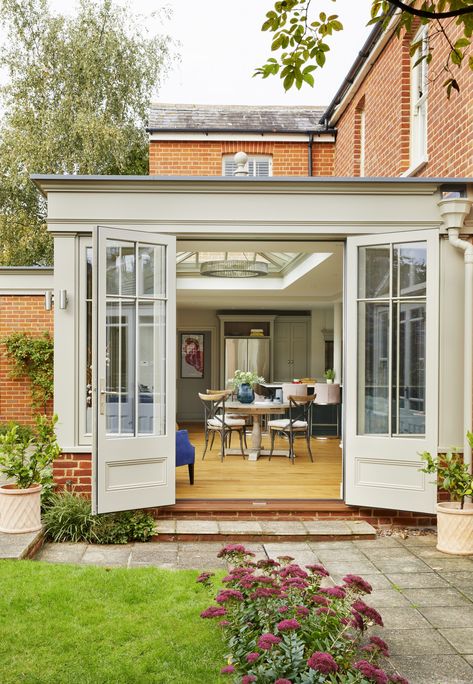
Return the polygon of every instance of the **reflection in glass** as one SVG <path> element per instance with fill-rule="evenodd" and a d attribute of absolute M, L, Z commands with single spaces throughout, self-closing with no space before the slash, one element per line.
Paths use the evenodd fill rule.
<path fill-rule="evenodd" d="M 135 373 L 135 302 L 129 301 L 107 301 L 106 314 L 106 381 L 105 385 L 106 397 L 106 432 L 110 435 L 134 435 Z"/>
<path fill-rule="evenodd" d="M 425 375 L 426 329 L 426 303 L 401 303 L 394 305 L 393 315 L 396 325 L 397 333 L 393 338 L 393 396 L 392 429 L 393 434 L 425 434 Z"/>
<path fill-rule="evenodd" d="M 164 434 L 165 428 L 166 383 L 165 366 L 165 301 L 140 301 L 138 305 L 138 391 L 139 395 L 138 414 L 138 434 L 152 434 L 159 435 Z"/>
<path fill-rule="evenodd" d="M 139 295 L 147 295 L 166 296 L 166 265 L 165 260 L 166 256 L 165 247 L 161 245 L 140 245 L 138 249 L 138 259 Z"/>
<path fill-rule="evenodd" d="M 358 428 L 358 434 L 387 434 L 389 430 L 389 311 L 389 303 L 371 303 L 359 302 L 358 307 Z"/>
<path fill-rule="evenodd" d="M 390 245 L 384 245 L 382 246 L 374 246 L 360 247 L 358 255 L 358 294 L 359 298 L 372 298 L 389 297 L 390 293 Z"/>
<path fill-rule="evenodd" d="M 108 240 L 106 250 L 106 292 L 108 295 L 135 296 L 136 291 L 135 244 L 121 241 L 114 241 Z"/>
<path fill-rule="evenodd" d="M 405 297 L 423 297 L 426 293 L 426 279 L 427 251 L 425 242 L 418 243 L 396 244 L 393 248 L 393 282 L 394 296 Z"/>

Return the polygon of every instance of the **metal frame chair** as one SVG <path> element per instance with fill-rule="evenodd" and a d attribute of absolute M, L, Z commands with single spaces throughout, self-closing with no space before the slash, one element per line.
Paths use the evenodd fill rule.
<path fill-rule="evenodd" d="M 221 444 L 221 462 L 225 456 L 225 448 L 227 440 L 233 432 L 238 432 L 242 457 L 245 458 L 245 454 L 243 444 L 243 440 L 245 436 L 245 420 L 238 418 L 231 418 L 225 414 L 225 402 L 228 397 L 228 392 L 224 391 L 220 393 L 200 394 L 198 395 L 202 402 L 204 410 L 205 446 L 202 458 L 203 461 L 208 447 L 209 435 L 212 434 L 212 442 L 210 448 L 211 450 L 216 432 L 220 434 Z"/>
<path fill-rule="evenodd" d="M 282 433 L 288 437 L 289 443 L 289 457 L 294 465 L 294 439 L 296 434 L 305 434 L 307 446 L 311 462 L 313 462 L 313 457 L 310 443 L 313 405 L 316 395 L 308 395 L 310 396 L 296 395 L 287 396 L 289 403 L 289 416 L 286 418 L 268 421 L 268 426 L 271 436 L 271 443 L 269 459 L 270 461 L 274 450 L 274 441 L 277 433 Z"/>

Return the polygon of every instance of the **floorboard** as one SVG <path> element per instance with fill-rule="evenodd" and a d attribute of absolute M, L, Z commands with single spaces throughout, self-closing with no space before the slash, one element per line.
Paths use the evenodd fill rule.
<path fill-rule="evenodd" d="M 204 442 L 203 427 L 197 424 L 180 424 L 181 428 L 188 429 L 190 440 L 196 448 L 195 483 L 192 487 L 189 483 L 187 466 L 176 468 L 176 496 L 177 500 L 188 499 L 339 499 L 342 470 L 342 453 L 339 439 L 312 439 L 311 447 L 315 463 L 311 463 L 304 440 L 296 440 L 296 456 L 294 465 L 284 456 L 273 457 L 271 461 L 266 457 L 261 457 L 255 462 L 244 460 L 238 455 L 229 455 L 221 462 L 216 438 L 213 450 L 208 451 L 203 461 L 202 457 Z M 283 449 L 287 447 L 287 440 L 276 440 L 276 448 Z M 263 436 L 263 446 L 267 445 L 269 440 L 268 436 Z M 235 437 L 235 447 L 238 441 Z"/>

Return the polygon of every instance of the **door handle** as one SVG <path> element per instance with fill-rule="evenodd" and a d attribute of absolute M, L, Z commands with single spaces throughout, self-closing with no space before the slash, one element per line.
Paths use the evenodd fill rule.
<path fill-rule="evenodd" d="M 101 378 L 100 383 L 100 387 L 99 396 L 100 394 L 99 406 L 100 414 L 103 415 L 105 414 L 105 404 L 106 402 L 105 397 L 108 395 L 112 395 L 119 396 L 121 392 L 115 391 L 109 391 L 105 389 L 105 380 Z"/>

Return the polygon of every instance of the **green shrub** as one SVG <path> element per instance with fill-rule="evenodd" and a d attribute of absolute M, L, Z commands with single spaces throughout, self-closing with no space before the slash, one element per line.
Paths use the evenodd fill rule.
<path fill-rule="evenodd" d="M 23 440 L 27 441 L 34 436 L 34 431 L 32 426 L 18 423 L 15 421 L 11 421 L 7 423 L 0 424 L 0 435 L 4 435 L 10 431 L 12 427 L 17 427 L 17 433 L 19 437 Z"/>
<path fill-rule="evenodd" d="M 72 492 L 63 492 L 54 494 L 49 497 L 48 506 L 43 515 L 43 521 L 47 538 L 58 543 L 67 541 L 76 542 L 82 541 L 101 544 L 124 544 L 130 541 L 148 541 L 155 532 L 155 520 L 150 514 L 144 511 L 127 511 L 93 516 L 90 501 Z"/>

